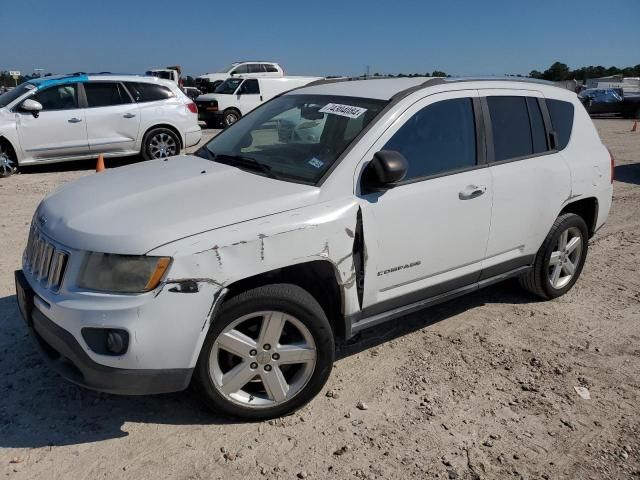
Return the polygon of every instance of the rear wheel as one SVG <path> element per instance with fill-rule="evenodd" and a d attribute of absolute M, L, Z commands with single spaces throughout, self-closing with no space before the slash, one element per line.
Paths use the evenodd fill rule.
<path fill-rule="evenodd" d="M 579 277 L 585 262 L 588 248 L 588 231 L 587 226 L 583 218 L 575 214 L 569 213 L 559 216 L 554 223 L 542 246 L 536 255 L 533 268 L 519 279 L 524 288 L 545 299 L 551 299 L 561 296 L 571 289 Z"/>
<path fill-rule="evenodd" d="M 8 177 L 17 172 L 17 162 L 15 154 L 12 148 L 8 143 L 4 141 L 0 141 L 0 178 L 4 178 Z"/>
<path fill-rule="evenodd" d="M 205 401 L 212 410 L 247 419 L 258 420 L 289 414 L 310 401 L 322 388 L 330 375 L 334 358 L 334 340 L 331 327 L 322 308 L 310 294 L 301 288 L 291 284 L 276 284 L 257 288 L 243 293 L 224 303 L 208 334 L 199 357 L 195 375 Z"/>
<path fill-rule="evenodd" d="M 142 151 L 142 155 L 145 160 L 148 160 L 164 158 L 179 154 L 180 150 L 180 140 L 177 134 L 173 131 L 167 128 L 159 127 L 151 130 L 146 134 L 143 140 Z"/>

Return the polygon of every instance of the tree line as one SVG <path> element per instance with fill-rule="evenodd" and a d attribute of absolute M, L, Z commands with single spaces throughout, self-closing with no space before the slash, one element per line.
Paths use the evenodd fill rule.
<path fill-rule="evenodd" d="M 581 67 L 572 71 L 568 65 L 560 62 L 554 62 L 550 67 L 542 72 L 537 70 L 533 70 L 529 73 L 529 77 L 539 79 L 554 81 L 576 80 L 583 81 L 592 78 L 597 78 L 616 75 L 621 75 L 625 77 L 640 77 L 640 64 L 630 67 L 619 68 L 615 66 L 607 68 L 603 66 L 591 66 Z"/>

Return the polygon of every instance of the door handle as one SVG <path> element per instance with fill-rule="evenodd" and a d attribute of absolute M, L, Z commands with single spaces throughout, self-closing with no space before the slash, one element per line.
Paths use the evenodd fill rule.
<path fill-rule="evenodd" d="M 467 200 L 472 199 L 478 197 L 482 195 L 486 192 L 486 186 L 469 185 L 463 190 L 459 194 L 459 200 Z"/>
<path fill-rule="evenodd" d="M 70 119 L 67 121 L 70 123 L 78 123 L 82 121 L 82 120 L 76 117 L 74 117 Z"/>
<path fill-rule="evenodd" d="M 127 113 L 123 115 L 123 117 L 128 119 L 130 118 L 134 118 L 136 115 L 132 113 Z"/>

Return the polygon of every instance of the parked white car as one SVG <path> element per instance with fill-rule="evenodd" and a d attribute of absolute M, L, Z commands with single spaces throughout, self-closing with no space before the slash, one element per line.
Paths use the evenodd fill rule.
<path fill-rule="evenodd" d="M 78 75 L 33 79 L 0 96 L 0 176 L 9 176 L 18 166 L 94 158 L 101 154 L 106 157 L 142 154 L 145 159 L 160 158 L 178 154 L 183 148 L 197 144 L 201 138 L 201 130 L 198 124 L 196 105 L 172 82 L 156 78 L 130 75 Z"/>
<path fill-rule="evenodd" d="M 303 87 L 275 98 L 211 140 L 196 155 L 135 164 L 82 178 L 47 196 L 35 212 L 21 270 L 15 273 L 19 308 L 47 357 L 55 361 L 52 366 L 71 381 L 94 389 L 126 395 L 178 391 L 195 381 L 205 401 L 218 412 L 259 420 L 292 412 L 313 398 L 324 386 L 333 366 L 335 337 L 347 337 L 387 321 L 402 322 L 403 315 L 515 276 L 525 288 L 544 299 L 559 297 L 572 288 L 583 269 L 590 237 L 605 223 L 612 202 L 613 160 L 575 94 L 542 82 L 405 78 L 332 82 Z M 311 122 L 315 134 L 305 139 L 277 129 L 281 118 L 295 123 L 294 131 Z"/>
<path fill-rule="evenodd" d="M 226 80 L 216 88 L 214 93 L 201 95 L 196 100 L 200 120 L 205 121 L 208 127 L 215 128 L 219 126 L 228 127 L 258 106 L 287 91 L 304 86 L 315 81 L 321 80 L 321 77 L 290 76 L 278 78 L 253 78 L 233 77 Z"/>
<path fill-rule="evenodd" d="M 207 73 L 196 78 L 196 86 L 202 91 L 206 93 L 211 93 L 223 82 L 230 77 L 235 76 L 241 76 L 249 78 L 267 77 L 265 78 L 282 77 L 285 75 L 284 69 L 277 63 L 273 62 L 257 61 L 244 61 L 233 63 L 226 68 L 219 72 Z"/>

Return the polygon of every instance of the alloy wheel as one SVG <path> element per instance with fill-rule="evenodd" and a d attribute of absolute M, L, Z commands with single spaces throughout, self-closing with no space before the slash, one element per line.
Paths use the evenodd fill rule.
<path fill-rule="evenodd" d="M 163 132 L 155 135 L 151 138 L 149 145 L 149 151 L 152 158 L 165 158 L 177 154 L 178 149 L 176 141 L 170 134 Z"/>
<path fill-rule="evenodd" d="M 209 357 L 209 375 L 213 384 L 220 394 L 232 403 L 251 408 L 261 408 L 272 407 L 288 401 L 302 391 L 313 375 L 317 357 L 316 345 L 309 329 L 299 320 L 291 315 L 276 311 L 262 311 L 243 316 L 230 323 L 218 336 L 215 341 Z"/>
<path fill-rule="evenodd" d="M 562 232 L 559 237 L 555 247 L 550 256 L 548 266 L 548 274 L 550 283 L 553 288 L 559 290 L 566 286 L 572 279 L 581 260 L 583 239 L 580 230 L 575 227 L 570 227 Z"/>
<path fill-rule="evenodd" d="M 15 163 L 9 155 L 9 153 L 4 146 L 0 144 L 0 177 L 7 177 L 15 173 L 16 169 Z"/>

